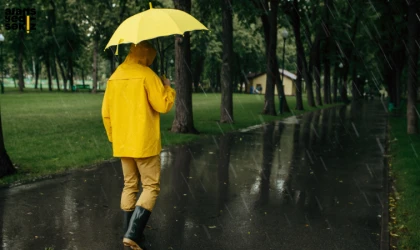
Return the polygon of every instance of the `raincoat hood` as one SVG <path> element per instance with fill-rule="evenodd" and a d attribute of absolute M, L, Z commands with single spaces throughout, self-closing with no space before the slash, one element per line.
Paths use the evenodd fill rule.
<path fill-rule="evenodd" d="M 134 44 L 131 45 L 129 54 L 127 56 L 124 62 L 126 64 L 140 64 L 146 66 L 150 66 L 153 62 L 156 56 L 156 51 L 151 45 L 151 44 L 145 41 L 143 41 L 136 45 Z"/>
<path fill-rule="evenodd" d="M 132 44 L 129 52 L 125 60 L 117 69 L 112 75 L 109 80 L 126 79 L 142 78 L 144 75 L 143 68 L 148 68 L 153 62 L 156 56 L 156 51 L 147 41 L 143 41 L 136 45 Z"/>

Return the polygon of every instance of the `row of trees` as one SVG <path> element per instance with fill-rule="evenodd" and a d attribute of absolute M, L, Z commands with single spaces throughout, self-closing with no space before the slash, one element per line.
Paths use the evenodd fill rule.
<path fill-rule="evenodd" d="M 220 77 L 222 85 L 221 122 L 233 122 L 232 93 L 232 73 L 235 73 L 234 66 L 244 61 L 239 52 L 235 58 L 235 47 L 233 43 L 233 16 L 246 23 L 251 24 L 257 22 L 261 24 L 260 32 L 263 33 L 267 79 L 263 114 L 276 115 L 274 88 L 278 89 L 281 112 L 290 112 L 284 93 L 279 72 L 278 55 L 278 33 L 282 26 L 293 30 L 296 59 L 296 110 L 303 110 L 302 92 L 304 80 L 308 105 L 313 107 L 338 101 L 338 94 L 343 102 L 350 102 L 347 91 L 350 87 L 353 99 L 362 99 L 366 83 L 379 91 L 384 85 L 389 94 L 389 101 L 396 106 L 400 105 L 402 97 L 407 97 L 407 133 L 418 133 L 418 118 L 416 114 L 417 89 L 419 20 L 415 18 L 420 8 L 417 1 L 369 1 L 362 4 L 356 1 L 346 0 L 321 0 L 309 1 L 291 0 L 287 1 L 271 0 L 264 1 L 256 0 L 243 1 L 221 0 L 218 1 L 197 1 L 199 6 L 206 6 L 206 12 L 222 13 L 222 36 L 223 46 Z M 189 114 L 184 126 L 173 127 L 173 132 L 179 132 L 179 127 L 184 127 L 181 132 L 196 132 L 193 125 L 191 105 L 179 105 L 184 102 L 182 97 L 178 100 L 177 114 Z M 175 1 L 179 4 L 175 7 L 190 11 L 181 6 L 191 6 L 191 0 Z M 183 60 L 179 59 L 187 54 L 177 54 L 178 61 L 177 68 L 182 67 Z M 177 81 L 178 89 L 182 89 L 184 84 L 190 81 Z M 186 103 L 190 104 L 190 98 Z"/>
<path fill-rule="evenodd" d="M 402 96 L 407 96 L 408 133 L 418 133 L 416 110 L 417 78 L 419 22 L 416 17 L 419 7 L 416 1 L 390 1 L 372 0 L 361 3 L 355 0 L 287 0 L 249 0 L 245 1 L 225 0 L 151 0 L 154 6 L 180 9 L 190 13 L 207 26 L 212 32 L 193 32 L 184 36 L 168 37 L 153 41 L 158 51 L 157 59 L 152 67 L 161 74 L 175 70 L 175 87 L 178 94 L 172 131 L 179 133 L 199 133 L 194 126 L 192 107 L 192 93 L 201 91 L 199 83 L 208 82 L 222 93 L 220 122 L 229 123 L 234 122 L 232 95 L 233 87 L 240 83 L 247 83 L 247 72 L 267 72 L 265 101 L 262 107 L 263 113 L 269 115 L 290 111 L 284 93 L 279 72 L 279 55 L 283 44 L 278 42 L 280 30 L 287 29 L 294 35 L 288 39 L 285 68 L 296 73 L 296 110 L 303 110 L 303 80 L 305 86 L 308 105 L 312 107 L 337 102 L 340 96 L 342 101 L 349 102 L 347 90 L 350 85 L 353 99 L 362 98 L 366 83 L 377 89 L 383 85 L 387 88 L 391 102 L 398 106 Z M 24 0 L 20 1 L 2 0 L 4 8 L 26 8 L 36 6 L 36 31 L 29 32 L 12 30 L 4 32 L 6 39 L 4 43 L 6 56 L 2 57 L 6 73 L 17 78 L 19 89 L 24 90 L 24 74 L 33 75 L 36 88 L 41 74 L 48 78 L 48 87 L 51 92 L 55 83 L 59 89 L 68 90 L 73 88 L 75 76 L 84 79 L 88 75 L 92 80 L 92 93 L 96 92 L 100 75 L 110 76 L 117 66 L 124 58 L 115 55 L 115 48 L 102 50 L 120 23 L 130 16 L 147 9 L 149 0 L 85 0 L 77 1 L 64 0 L 34 1 Z M 276 110 L 274 88 L 278 90 L 281 110 Z M 119 55 L 125 55 L 129 46 L 119 46 Z M 174 66 L 170 63 L 174 57 Z"/>

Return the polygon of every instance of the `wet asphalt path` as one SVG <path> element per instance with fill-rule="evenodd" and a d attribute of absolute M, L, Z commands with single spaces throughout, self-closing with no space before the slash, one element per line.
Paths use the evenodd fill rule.
<path fill-rule="evenodd" d="M 380 248 L 381 238 L 382 210 L 386 207 L 383 154 L 385 139 L 387 118 L 382 104 L 378 102 L 365 102 L 316 112 L 242 132 L 206 139 L 189 145 L 172 148 L 162 152 L 162 168 L 161 193 L 146 231 L 152 250 L 254 249 L 341 249 L 371 250 Z M 107 250 L 124 249 L 121 242 L 122 215 L 119 208 L 120 194 L 123 183 L 120 163 L 116 161 L 92 170 L 75 172 L 69 175 L 51 180 L 0 190 L 0 242 L 3 250 L 62 250 L 66 249 L 89 250 Z"/>

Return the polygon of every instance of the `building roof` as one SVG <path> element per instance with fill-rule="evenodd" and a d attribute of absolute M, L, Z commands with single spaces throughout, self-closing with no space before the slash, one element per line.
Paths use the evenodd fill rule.
<path fill-rule="evenodd" d="M 285 76 L 293 80 L 296 80 L 297 78 L 298 77 L 294 74 L 286 70 L 280 69 L 279 70 L 280 74 L 284 74 L 284 76 Z M 247 75 L 247 79 L 253 79 L 262 75 L 267 74 L 265 73 L 248 73 Z M 284 73 L 283 72 L 284 70 Z"/>
<path fill-rule="evenodd" d="M 248 78 L 246 79 L 253 79 L 266 73 L 255 73 L 249 72 L 246 77 Z"/>
<path fill-rule="evenodd" d="M 284 75 L 288 77 L 293 80 L 296 80 L 297 78 L 298 77 L 294 74 L 288 71 L 283 69 L 279 69 L 279 72 Z"/>

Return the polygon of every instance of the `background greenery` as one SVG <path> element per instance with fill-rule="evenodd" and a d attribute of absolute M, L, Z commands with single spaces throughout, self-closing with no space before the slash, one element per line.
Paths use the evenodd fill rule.
<path fill-rule="evenodd" d="M 0 184 L 11 183 L 18 180 L 23 181 L 76 168 L 85 167 L 112 158 L 112 148 L 106 136 L 101 117 L 101 109 L 103 94 L 92 95 L 87 93 L 72 94 L 68 93 L 31 92 L 24 94 L 10 90 L 8 94 L 3 95 L 0 103 L 2 112 L 4 139 L 9 155 L 18 168 L 18 174 L 0 179 Z M 236 104 L 234 111 L 236 122 L 231 124 L 218 124 L 220 100 L 220 94 L 208 93 L 206 94 L 193 94 L 194 121 L 202 135 L 178 134 L 169 132 L 174 116 L 174 108 L 167 114 L 161 116 L 162 145 L 169 145 L 183 143 L 205 136 L 216 135 L 265 122 L 272 121 L 291 114 L 286 114 L 280 117 L 262 116 L 260 106 L 264 99 L 262 95 L 234 94 L 234 100 Z M 290 96 L 289 101 L 293 104 L 294 98 Z M 302 114 L 301 110 L 294 114 Z"/>

